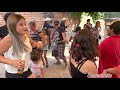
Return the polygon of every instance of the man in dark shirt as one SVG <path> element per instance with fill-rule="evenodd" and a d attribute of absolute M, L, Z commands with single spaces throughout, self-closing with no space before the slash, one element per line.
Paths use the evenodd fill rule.
<path fill-rule="evenodd" d="M 0 40 L 4 38 L 4 37 L 8 35 L 8 31 L 7 27 L 6 23 L 7 25 L 7 19 L 10 14 L 13 14 L 11 13 L 6 13 L 4 16 L 5 25 L 1 27 L 0 28 Z"/>
<path fill-rule="evenodd" d="M 57 62 L 56 64 L 60 64 L 61 63 L 59 59 L 63 59 L 63 60 L 65 64 L 65 69 L 67 66 L 67 62 L 66 58 L 64 54 L 65 48 L 65 43 L 67 43 L 67 41 L 65 31 L 62 26 L 61 28 L 60 25 L 59 21 L 56 20 L 54 23 L 55 27 L 55 31 L 54 35 L 53 42 L 55 42 L 56 46 L 55 44 L 56 51 L 57 49 L 57 54 L 59 55 L 52 55 L 56 58 Z"/>
<path fill-rule="evenodd" d="M 64 28 L 65 32 L 67 27 L 69 27 L 65 25 L 67 19 L 65 18 L 63 18 L 60 24 L 60 26 Z"/>

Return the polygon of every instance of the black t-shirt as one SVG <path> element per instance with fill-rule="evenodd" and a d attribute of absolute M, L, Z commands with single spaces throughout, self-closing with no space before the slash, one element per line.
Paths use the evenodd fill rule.
<path fill-rule="evenodd" d="M 3 38 L 8 35 L 8 30 L 6 25 L 5 25 L 1 27 L 0 28 L 0 37 Z"/>
<path fill-rule="evenodd" d="M 66 29 L 68 27 L 66 26 L 65 25 L 64 21 L 61 21 L 61 22 L 60 26 L 64 28 L 62 29 Z"/>
<path fill-rule="evenodd" d="M 63 39 L 62 33 L 66 31 L 65 30 L 63 27 L 59 27 L 55 32 L 55 34 L 54 34 L 56 37 L 55 42 L 59 44 L 59 42 L 60 44 Z"/>

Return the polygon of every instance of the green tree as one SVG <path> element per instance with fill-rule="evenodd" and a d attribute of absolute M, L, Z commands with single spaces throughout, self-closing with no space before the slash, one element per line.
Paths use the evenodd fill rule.
<path fill-rule="evenodd" d="M 77 27 L 75 26 L 79 26 L 81 20 L 83 15 L 90 16 L 92 17 L 94 23 L 95 21 L 96 23 L 96 19 L 97 20 L 104 17 L 104 12 L 70 12 L 70 15 L 72 19 L 75 23 L 75 25 L 74 29 Z"/>
<path fill-rule="evenodd" d="M 91 16 L 94 22 L 99 19 L 104 17 L 104 12 L 70 12 L 70 13 L 71 18 L 75 21 L 77 16 L 78 18 L 79 16 L 80 21 L 82 19 L 82 15 L 84 15 Z"/>

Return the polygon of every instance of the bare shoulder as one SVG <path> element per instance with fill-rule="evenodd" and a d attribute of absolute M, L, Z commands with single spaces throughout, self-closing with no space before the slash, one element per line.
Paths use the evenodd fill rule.
<path fill-rule="evenodd" d="M 7 42 L 7 46 L 8 45 L 12 44 L 12 40 L 11 36 L 8 35 L 4 37 L 0 42 L 0 44 L 4 44 L 5 43 L 6 44 Z"/>
<path fill-rule="evenodd" d="M 94 62 L 91 60 L 87 60 L 83 65 L 81 68 L 81 71 L 87 73 L 97 73 L 97 68 L 95 62 Z"/>
<path fill-rule="evenodd" d="M 0 42 L 0 54 L 2 54 L 8 50 L 12 45 L 12 40 L 11 36 L 7 35 L 7 36 L 3 38 Z"/>
<path fill-rule="evenodd" d="M 89 68 L 96 68 L 96 66 L 95 62 L 91 61 L 92 60 L 87 60 L 85 63 L 85 65 Z"/>
<path fill-rule="evenodd" d="M 97 73 L 97 70 L 96 63 L 90 60 L 87 60 L 86 63 L 88 67 L 88 72 L 95 73 Z"/>
<path fill-rule="evenodd" d="M 91 60 L 87 60 L 86 63 L 87 64 L 91 66 L 92 64 L 94 67 L 95 64 L 96 63 Z"/>

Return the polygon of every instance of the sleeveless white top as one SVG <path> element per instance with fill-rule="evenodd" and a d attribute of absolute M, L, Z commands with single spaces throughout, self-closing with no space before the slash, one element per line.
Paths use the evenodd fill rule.
<path fill-rule="evenodd" d="M 24 55 L 25 64 L 24 71 L 27 71 L 29 66 L 29 62 L 31 59 L 30 58 L 30 54 L 32 50 L 32 46 L 31 46 L 29 38 L 26 36 L 26 40 L 25 40 L 24 44 L 29 47 L 29 50 L 26 52 L 24 52 L 25 57 Z M 12 55 L 13 49 L 13 45 L 12 47 L 8 49 L 8 51 L 4 53 L 4 57 L 12 60 L 21 60 L 20 56 L 14 56 Z M 5 68 L 8 73 L 17 73 L 18 71 L 19 70 L 15 67 L 11 65 L 7 64 L 5 64 Z M 23 59 L 22 55 L 24 54 L 22 53 L 20 54 Z"/>

